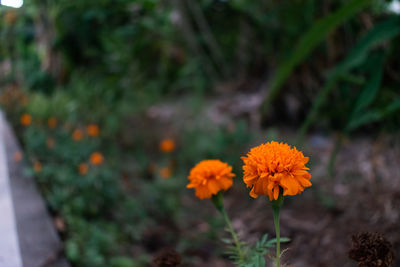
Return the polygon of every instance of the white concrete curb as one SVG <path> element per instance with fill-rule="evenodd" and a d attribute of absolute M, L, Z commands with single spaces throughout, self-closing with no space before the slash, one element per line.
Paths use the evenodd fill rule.
<path fill-rule="evenodd" d="M 0 215 L 1 213 L 0 222 L 0 267 L 22 267 L 22 261 L 19 244 L 15 216 L 10 187 L 9 174 L 7 164 L 7 160 L 5 148 L 4 132 L 5 126 L 4 117 L 2 113 L 0 113 Z"/>

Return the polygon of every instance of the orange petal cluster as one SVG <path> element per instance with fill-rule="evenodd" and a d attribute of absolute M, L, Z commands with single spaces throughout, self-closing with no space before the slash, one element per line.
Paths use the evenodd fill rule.
<path fill-rule="evenodd" d="M 80 163 L 82 164 L 79 164 L 78 169 L 78 171 L 80 175 L 84 175 L 88 173 L 88 172 L 89 167 L 88 164 L 84 163 Z"/>
<path fill-rule="evenodd" d="M 21 152 L 20 151 L 16 151 L 14 154 L 14 159 L 16 162 L 20 162 L 22 160 L 23 156 Z"/>
<path fill-rule="evenodd" d="M 283 195 L 295 195 L 299 194 L 307 187 L 312 185 L 310 181 L 311 177 L 305 164 L 308 162 L 309 158 L 304 156 L 302 152 L 298 151 L 295 147 L 293 148 L 286 144 L 272 141 L 253 148 L 249 152 L 246 157 L 242 157 L 244 164 L 243 168 L 244 174 L 243 180 L 248 188 L 252 188 L 249 196 L 256 198 L 260 195 L 268 195 L 270 200 L 277 200 L 281 189 L 283 190 Z"/>
<path fill-rule="evenodd" d="M 20 121 L 22 125 L 27 126 L 31 124 L 32 120 L 32 119 L 31 115 L 24 113 L 26 114 L 24 114 L 20 117 Z"/>
<path fill-rule="evenodd" d="M 55 117 L 51 117 L 49 118 L 47 123 L 49 128 L 52 129 L 56 128 L 57 124 L 57 119 Z"/>
<path fill-rule="evenodd" d="M 73 132 L 72 136 L 74 141 L 79 141 L 83 139 L 83 132 L 79 129 L 75 129 Z"/>
<path fill-rule="evenodd" d="M 175 149 L 175 142 L 174 140 L 169 138 L 170 139 L 165 139 L 160 142 L 160 150 L 165 153 L 169 153 L 174 151 Z"/>
<path fill-rule="evenodd" d="M 104 159 L 103 155 L 99 152 L 95 152 L 91 154 L 90 158 L 90 162 L 94 165 L 101 165 L 103 163 Z"/>
<path fill-rule="evenodd" d="M 98 125 L 94 124 L 91 124 L 87 126 L 87 129 L 86 129 L 89 136 L 96 137 L 99 135 L 100 130 Z"/>
<path fill-rule="evenodd" d="M 212 195 L 215 195 L 222 190 L 226 190 L 230 188 L 233 184 L 233 177 L 236 175 L 232 173 L 232 167 L 225 163 L 218 160 L 204 160 L 199 163 L 193 168 L 192 168 L 188 177 L 190 182 L 187 186 L 187 188 L 195 188 L 196 192 L 196 196 L 201 199 L 211 198 Z"/>
<path fill-rule="evenodd" d="M 169 167 L 165 167 L 161 169 L 159 173 L 161 177 L 162 178 L 166 179 L 171 177 L 172 173 L 172 171 Z"/>
<path fill-rule="evenodd" d="M 35 161 L 33 165 L 33 168 L 36 173 L 37 173 L 41 172 L 43 167 L 41 163 L 39 161 Z"/>

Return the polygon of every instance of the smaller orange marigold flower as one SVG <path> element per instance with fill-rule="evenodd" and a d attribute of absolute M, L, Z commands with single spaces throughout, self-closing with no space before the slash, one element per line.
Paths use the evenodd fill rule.
<path fill-rule="evenodd" d="M 199 163 L 193 168 L 192 168 L 188 177 L 190 182 L 187 186 L 187 188 L 195 188 L 196 192 L 196 196 L 201 199 L 209 198 L 213 195 L 215 195 L 222 190 L 226 190 L 230 188 L 233 184 L 233 177 L 236 175 L 232 173 L 232 167 L 225 163 L 218 160 L 204 160 Z"/>
<path fill-rule="evenodd" d="M 51 130 L 52 129 L 56 128 L 57 124 L 57 119 L 55 117 L 51 117 L 49 118 L 47 124 L 48 122 L 48 126 Z"/>
<path fill-rule="evenodd" d="M 244 174 L 243 180 L 247 187 L 252 188 L 249 196 L 256 198 L 260 195 L 268 195 L 271 202 L 278 199 L 281 188 L 283 191 L 283 195 L 296 195 L 301 193 L 307 187 L 311 186 L 309 170 L 305 165 L 310 158 L 304 156 L 302 152 L 298 151 L 295 147 L 293 148 L 286 144 L 272 141 L 253 148 L 249 152 L 246 157 L 242 157 L 244 164 L 243 168 Z"/>
<path fill-rule="evenodd" d="M 99 165 L 103 163 L 104 159 L 103 155 L 99 152 L 95 152 L 91 154 L 90 159 L 91 163 L 94 165 Z"/>
<path fill-rule="evenodd" d="M 75 129 L 73 132 L 72 136 L 74 141 L 79 141 L 83 139 L 83 132 L 79 129 Z"/>
<path fill-rule="evenodd" d="M 20 151 L 16 151 L 14 154 L 14 159 L 16 162 L 20 162 L 22 160 L 23 156 L 21 152 Z"/>
<path fill-rule="evenodd" d="M 96 137 L 99 135 L 99 129 L 98 125 L 94 124 L 91 124 L 87 126 L 87 132 L 89 136 Z"/>
<path fill-rule="evenodd" d="M 160 142 L 160 150 L 165 153 L 169 153 L 175 150 L 175 141 L 173 139 L 169 138 L 170 139 L 165 139 Z"/>
<path fill-rule="evenodd" d="M 172 170 L 168 167 L 165 167 L 161 169 L 160 172 L 160 176 L 165 179 L 170 178 L 172 174 Z"/>
<path fill-rule="evenodd" d="M 78 171 L 80 175 L 84 175 L 88 173 L 88 172 L 89 167 L 88 164 L 84 163 L 80 163 L 82 164 L 79 164 L 78 169 Z"/>
<path fill-rule="evenodd" d="M 35 161 L 33 167 L 34 171 L 37 173 L 41 172 L 42 170 L 42 165 L 39 161 Z"/>
<path fill-rule="evenodd" d="M 47 139 L 46 142 L 47 147 L 51 149 L 54 148 L 55 144 L 55 140 L 54 139 L 50 137 L 50 138 Z"/>
<path fill-rule="evenodd" d="M 20 121 L 22 125 L 27 126 L 31 124 L 32 120 L 32 119 L 31 115 L 24 113 L 26 114 L 24 114 L 20 117 Z"/>

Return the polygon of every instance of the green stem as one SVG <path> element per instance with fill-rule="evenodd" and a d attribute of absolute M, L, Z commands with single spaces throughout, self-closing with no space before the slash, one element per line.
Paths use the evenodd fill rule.
<path fill-rule="evenodd" d="M 276 260 L 275 258 L 276 267 L 280 267 L 281 258 L 280 245 L 280 211 L 283 204 L 284 199 L 282 189 L 280 189 L 280 193 L 278 199 L 276 200 L 271 201 L 273 212 L 273 216 L 276 234 Z"/>
<path fill-rule="evenodd" d="M 280 224 L 279 220 L 280 216 L 280 206 L 273 206 L 273 216 L 276 234 L 276 267 L 280 267 L 280 260 L 281 256 L 280 249 Z"/>
<path fill-rule="evenodd" d="M 238 252 L 240 261 L 241 260 L 244 260 L 244 255 L 241 248 L 239 240 L 235 231 L 226 212 L 224 208 L 223 208 L 221 212 L 223 216 L 225 221 L 228 228 L 228 230 L 231 234 Z"/>
<path fill-rule="evenodd" d="M 212 200 L 216 207 L 221 213 L 224 219 L 229 232 L 232 236 L 235 245 L 239 255 L 239 260 L 242 261 L 244 260 L 244 254 L 241 248 L 241 246 L 237 235 L 234 229 L 227 213 L 224 207 L 223 202 L 223 197 L 222 193 L 218 193 L 220 194 L 215 195 Z"/>

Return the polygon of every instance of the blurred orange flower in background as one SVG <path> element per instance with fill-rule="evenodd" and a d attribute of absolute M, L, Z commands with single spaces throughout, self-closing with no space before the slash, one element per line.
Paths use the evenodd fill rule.
<path fill-rule="evenodd" d="M 98 125 L 94 124 L 91 124 L 87 126 L 87 132 L 89 136 L 95 137 L 99 135 L 99 130 L 100 132 Z"/>
<path fill-rule="evenodd" d="M 80 163 L 82 164 L 79 164 L 78 169 L 79 174 L 83 175 L 87 174 L 88 170 L 89 169 L 88 164 L 84 163 Z"/>
<path fill-rule="evenodd" d="M 20 121 L 22 125 L 27 126 L 31 124 L 32 120 L 32 119 L 31 115 L 24 113 L 26 114 L 24 114 L 20 117 Z"/>
<path fill-rule="evenodd" d="M 172 170 L 168 167 L 165 167 L 161 169 L 159 173 L 161 177 L 165 179 L 170 178 L 172 174 Z"/>
<path fill-rule="evenodd" d="M 165 139 L 160 142 L 160 150 L 165 153 L 169 153 L 175 150 L 175 141 L 173 139 L 169 138 L 167 139 Z"/>
<path fill-rule="evenodd" d="M 39 161 L 35 161 L 33 167 L 34 171 L 37 173 L 41 172 L 42 170 L 42 165 Z"/>
<path fill-rule="evenodd" d="M 13 10 L 9 10 L 7 11 L 6 12 L 4 17 L 4 21 L 9 24 L 14 24 L 17 20 L 17 12 Z"/>
<path fill-rule="evenodd" d="M 199 163 L 193 168 L 192 168 L 188 177 L 190 182 L 187 186 L 187 188 L 195 188 L 196 192 L 196 196 L 201 199 L 209 198 L 213 195 L 215 195 L 220 191 L 229 189 L 233 184 L 233 177 L 236 175 L 232 173 L 232 167 L 225 163 L 218 160 L 204 160 Z"/>
<path fill-rule="evenodd" d="M 50 129 L 54 129 L 57 125 L 57 119 L 54 117 L 50 117 L 48 120 L 48 126 Z"/>
<path fill-rule="evenodd" d="M 20 151 L 16 151 L 14 154 L 14 159 L 16 162 L 20 162 L 22 160 L 23 156 L 21 152 Z"/>
<path fill-rule="evenodd" d="M 99 152 L 95 152 L 91 154 L 90 159 L 91 163 L 94 165 L 99 165 L 103 163 L 104 159 L 103 155 Z"/>
<path fill-rule="evenodd" d="M 249 196 L 256 198 L 260 195 L 268 195 L 270 200 L 278 200 L 281 187 L 283 190 L 283 195 L 294 195 L 299 194 L 307 187 L 312 185 L 310 181 L 311 176 L 308 172 L 308 168 L 305 165 L 310 158 L 304 156 L 302 152 L 298 151 L 295 147 L 293 148 L 286 144 L 272 141 L 253 148 L 249 152 L 246 157 L 242 157 L 244 164 L 243 168 L 244 174 L 243 180 L 247 186 L 252 188 Z"/>
<path fill-rule="evenodd" d="M 73 140 L 78 141 L 82 140 L 83 138 L 83 132 L 80 130 L 78 129 L 76 129 L 73 131 L 72 138 L 73 136 Z"/>
<path fill-rule="evenodd" d="M 54 148 L 55 144 L 55 140 L 53 138 L 49 137 L 48 139 L 47 137 L 46 143 L 47 147 L 51 149 Z"/>

